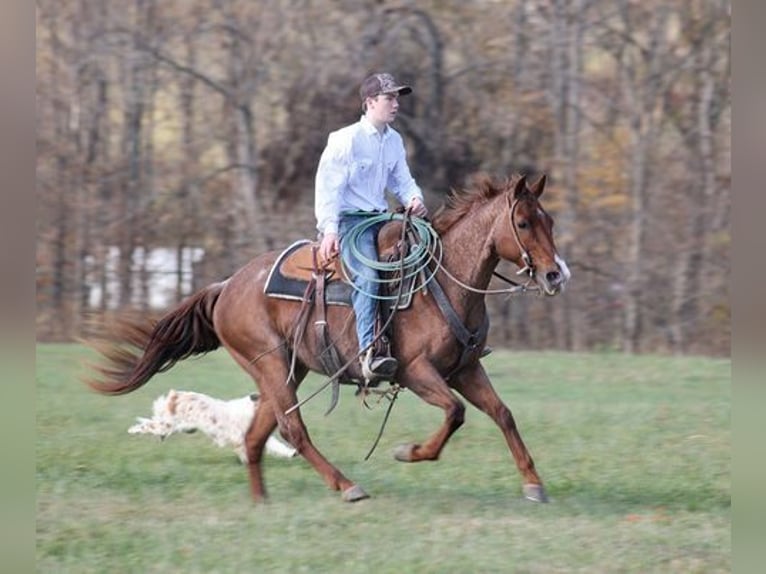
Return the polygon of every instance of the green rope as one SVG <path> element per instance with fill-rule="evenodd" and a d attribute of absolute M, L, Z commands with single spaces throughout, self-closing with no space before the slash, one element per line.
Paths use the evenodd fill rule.
<path fill-rule="evenodd" d="M 376 270 L 379 276 L 375 282 L 380 286 L 416 277 L 412 284 L 411 292 L 415 292 L 428 284 L 434 276 L 439 267 L 438 264 L 429 269 L 429 263 L 433 260 L 441 263 L 442 249 L 441 239 L 429 222 L 424 219 L 397 213 L 387 213 L 378 215 L 369 215 L 349 230 L 343 241 L 349 243 L 351 252 L 360 264 Z M 403 264 L 400 259 L 390 262 L 366 258 L 358 247 L 360 238 L 367 229 L 380 223 L 390 221 L 401 221 L 411 229 L 417 240 L 410 242 Z M 359 288 L 352 281 L 352 287 L 357 291 L 377 300 L 392 301 L 398 299 L 396 294 L 391 295 L 379 294 L 384 291 L 380 288 L 378 294 L 369 293 Z M 354 271 L 350 261 L 342 255 L 341 261 L 349 278 L 353 275 L 349 270 Z M 399 277 L 399 272 L 403 269 L 403 277 Z"/>

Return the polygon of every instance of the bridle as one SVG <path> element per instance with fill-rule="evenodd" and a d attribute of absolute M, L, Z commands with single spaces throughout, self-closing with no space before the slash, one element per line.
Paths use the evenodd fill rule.
<path fill-rule="evenodd" d="M 510 194 L 507 195 L 507 202 L 509 207 L 508 212 L 508 222 L 514 238 L 519 249 L 524 266 L 515 274 L 520 275 L 526 273 L 530 279 L 534 279 L 536 270 L 532 260 L 531 256 L 524 246 L 519 235 L 517 227 L 514 224 L 514 215 L 519 203 L 519 199 L 517 198 L 511 201 Z"/>
<path fill-rule="evenodd" d="M 508 223 L 515 241 L 519 249 L 524 266 L 516 272 L 516 275 L 527 274 L 527 279 L 524 283 L 520 283 L 505 276 L 496 271 L 492 272 L 494 276 L 509 284 L 511 288 L 499 289 L 478 289 L 461 281 L 449 272 L 441 263 L 440 259 L 435 259 L 438 268 L 442 270 L 448 278 L 463 288 L 474 293 L 487 294 L 510 294 L 523 293 L 531 291 L 541 291 L 540 287 L 535 283 L 536 268 L 528 251 L 525 247 L 514 223 L 514 216 L 520 202 L 518 198 L 511 200 L 511 196 L 507 193 L 508 215 Z M 539 209 L 543 209 L 540 205 Z"/>

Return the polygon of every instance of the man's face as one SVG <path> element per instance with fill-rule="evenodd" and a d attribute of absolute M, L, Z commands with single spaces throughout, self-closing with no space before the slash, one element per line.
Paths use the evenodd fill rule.
<path fill-rule="evenodd" d="M 372 98 L 368 98 L 367 103 L 368 117 L 373 123 L 379 126 L 390 123 L 394 120 L 399 107 L 398 94 L 381 94 Z"/>

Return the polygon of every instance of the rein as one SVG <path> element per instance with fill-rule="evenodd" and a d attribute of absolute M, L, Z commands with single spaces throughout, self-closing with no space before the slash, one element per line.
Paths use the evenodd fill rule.
<path fill-rule="evenodd" d="M 441 239 L 427 220 L 419 218 L 412 219 L 406 214 L 392 213 L 370 216 L 349 231 L 348 241 L 355 256 L 364 265 L 383 273 L 393 271 L 400 271 L 401 281 L 414 277 L 419 277 L 419 281 L 414 281 L 411 288 L 412 293 L 425 289 L 440 269 L 447 277 L 462 288 L 475 293 L 488 295 L 495 294 L 513 294 L 542 290 L 534 281 L 535 271 L 531 256 L 525 247 L 514 224 L 513 219 L 519 203 L 518 199 L 512 201 L 509 194 L 507 198 L 508 210 L 508 223 L 521 255 L 524 265 L 515 275 L 527 274 L 527 280 L 522 284 L 495 271 L 491 273 L 512 287 L 501 289 L 478 289 L 461 281 L 442 265 L 443 251 Z M 355 247 L 355 239 L 368 227 L 383 221 L 393 221 L 400 220 L 405 228 L 409 226 L 412 231 L 412 235 L 421 241 L 409 244 L 410 249 L 403 259 L 395 262 L 387 262 L 365 258 Z M 367 294 L 367 296 L 380 300 L 399 299 L 399 295 Z M 351 276 L 348 272 L 349 264 L 341 256 L 341 262 L 347 277 Z M 383 284 L 394 280 L 379 279 L 379 283 Z M 358 289 L 352 282 L 352 288 Z M 435 266 L 430 267 L 433 261 Z"/>

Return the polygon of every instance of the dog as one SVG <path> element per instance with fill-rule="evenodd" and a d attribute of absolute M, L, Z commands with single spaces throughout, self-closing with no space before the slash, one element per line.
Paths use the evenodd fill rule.
<path fill-rule="evenodd" d="M 258 406 L 260 398 L 256 393 L 232 400 L 220 400 L 198 392 L 170 390 L 167 394 L 159 397 L 153 402 L 153 418 L 137 417 L 137 422 L 127 430 L 129 434 L 151 434 L 159 436 L 161 440 L 178 432 L 192 433 L 199 430 L 212 439 L 218 447 L 232 446 L 243 465 L 247 463 L 248 459 L 244 443 L 244 438 Z M 270 436 L 265 446 L 266 452 L 274 456 L 289 458 L 297 456 L 297 450 L 274 436 Z"/>

